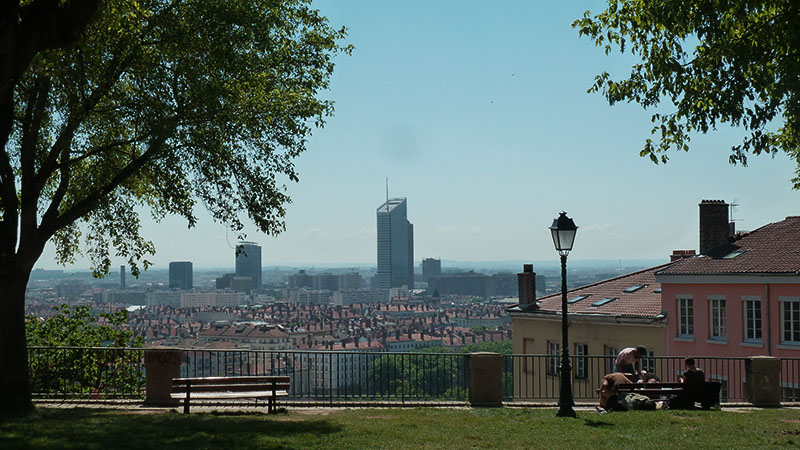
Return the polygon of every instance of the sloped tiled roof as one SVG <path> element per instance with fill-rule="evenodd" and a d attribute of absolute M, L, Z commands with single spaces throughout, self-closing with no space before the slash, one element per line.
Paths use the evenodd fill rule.
<path fill-rule="evenodd" d="M 748 233 L 740 233 L 732 237 L 730 243 L 719 246 L 706 254 L 680 260 L 657 273 L 661 275 L 736 274 L 760 273 L 765 274 L 792 274 L 800 272 L 800 216 L 791 216 L 782 221 L 769 224 Z"/>
<path fill-rule="evenodd" d="M 660 283 L 655 281 L 655 272 L 668 266 L 669 264 L 662 265 L 570 290 L 567 295 L 568 301 L 585 295 L 586 297 L 568 305 L 568 314 L 591 314 L 617 316 L 654 318 L 661 313 L 661 304 Z M 561 292 L 537 299 L 538 309 L 528 309 L 527 312 L 561 312 Z M 592 305 L 604 299 L 615 299 L 598 306 Z"/>

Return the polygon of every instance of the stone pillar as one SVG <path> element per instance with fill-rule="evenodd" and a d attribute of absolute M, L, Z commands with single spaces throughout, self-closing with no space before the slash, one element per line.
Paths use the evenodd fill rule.
<path fill-rule="evenodd" d="M 468 369 L 469 367 L 469 399 L 472 406 L 495 407 L 502 406 L 502 378 L 503 356 L 497 353 L 485 352 L 478 352 L 469 354 Z"/>
<path fill-rule="evenodd" d="M 156 347 L 147 349 L 145 351 L 146 396 L 145 405 L 152 406 L 172 406 L 177 405 L 180 401 L 172 399 L 170 395 L 172 383 L 172 379 L 180 377 L 180 370 L 182 350 L 173 348 Z"/>
<path fill-rule="evenodd" d="M 745 362 L 746 380 L 746 394 L 747 400 L 755 406 L 770 407 L 776 407 L 780 406 L 781 393 L 780 382 L 780 372 L 781 370 L 780 359 L 774 357 L 764 356 L 756 356 L 748 358 Z"/>

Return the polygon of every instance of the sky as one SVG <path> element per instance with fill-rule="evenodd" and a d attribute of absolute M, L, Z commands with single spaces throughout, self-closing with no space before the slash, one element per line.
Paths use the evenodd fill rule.
<path fill-rule="evenodd" d="M 719 199 L 739 204 L 733 213 L 737 229 L 750 230 L 799 212 L 800 193 L 790 190 L 794 165 L 785 155 L 750 157 L 748 168 L 728 165 L 729 147 L 740 142 L 743 130 L 727 128 L 693 138 L 690 152 L 672 152 L 669 164 L 657 166 L 638 155 L 651 128 L 650 113 L 634 103 L 609 106 L 603 95 L 586 93 L 596 74 L 606 71 L 620 79 L 635 61 L 631 55 L 606 54 L 570 26 L 585 11 L 600 12 L 603 1 L 546 2 L 542 1 L 413 0 L 400 2 L 357 0 L 314 0 L 315 4 L 335 27 L 346 26 L 353 54 L 337 56 L 330 89 L 321 95 L 335 102 L 335 115 L 311 137 L 306 152 L 295 160 L 300 182 L 286 184 L 293 202 L 287 207 L 285 232 L 275 238 L 247 228 L 247 239 L 261 243 L 263 266 L 375 265 L 376 257 L 376 209 L 385 199 L 387 177 L 390 197 L 407 197 L 409 220 L 414 224 L 416 265 L 425 257 L 462 261 L 557 260 L 548 228 L 560 211 L 566 211 L 579 227 L 571 259 L 667 259 L 672 250 L 698 248 L 698 203 L 704 199 Z M 190 260 L 198 268 L 233 267 L 236 236 L 214 221 L 198 206 L 199 224 L 190 230 L 181 219 L 169 218 L 158 224 L 145 220 L 143 234 L 156 244 L 157 254 L 148 258 L 156 268 L 166 268 L 169 261 Z M 52 247 L 47 248 L 37 267 L 55 269 Z M 89 261 L 79 257 L 72 268 L 89 268 Z"/>

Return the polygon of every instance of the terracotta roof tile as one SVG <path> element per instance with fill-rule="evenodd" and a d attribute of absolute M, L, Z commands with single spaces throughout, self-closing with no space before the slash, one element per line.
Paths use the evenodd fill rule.
<path fill-rule="evenodd" d="M 574 289 L 568 291 L 568 301 L 575 301 L 568 304 L 568 313 L 608 315 L 635 317 L 655 317 L 661 313 L 661 304 L 660 283 L 656 282 L 654 276 L 655 272 L 668 266 L 668 264 L 651 268 Z M 561 312 L 561 294 L 559 293 L 536 299 L 540 309 L 530 311 Z M 614 299 L 603 302 L 597 306 L 592 306 L 604 299 Z M 576 300 L 582 296 L 587 296 L 579 300 Z"/>
<path fill-rule="evenodd" d="M 800 269 L 800 216 L 791 216 L 782 221 L 769 224 L 748 233 L 740 233 L 732 237 L 730 243 L 719 246 L 706 254 L 680 260 L 659 271 L 658 275 L 723 274 L 771 273 L 798 273 Z"/>

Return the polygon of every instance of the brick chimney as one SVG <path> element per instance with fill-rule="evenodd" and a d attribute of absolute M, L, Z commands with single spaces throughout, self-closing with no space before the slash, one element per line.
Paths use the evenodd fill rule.
<path fill-rule="evenodd" d="M 699 206 L 699 253 L 704 254 L 716 247 L 729 242 L 730 232 L 730 227 L 728 217 L 729 205 L 722 200 L 702 200 Z"/>
<path fill-rule="evenodd" d="M 670 262 L 674 262 L 681 259 L 696 256 L 695 250 L 673 250 L 673 252 L 670 256 Z"/>
<path fill-rule="evenodd" d="M 518 278 L 518 287 L 519 305 L 520 309 L 535 308 L 536 294 L 536 275 L 533 271 L 533 264 L 523 264 L 523 272 L 517 274 Z"/>

